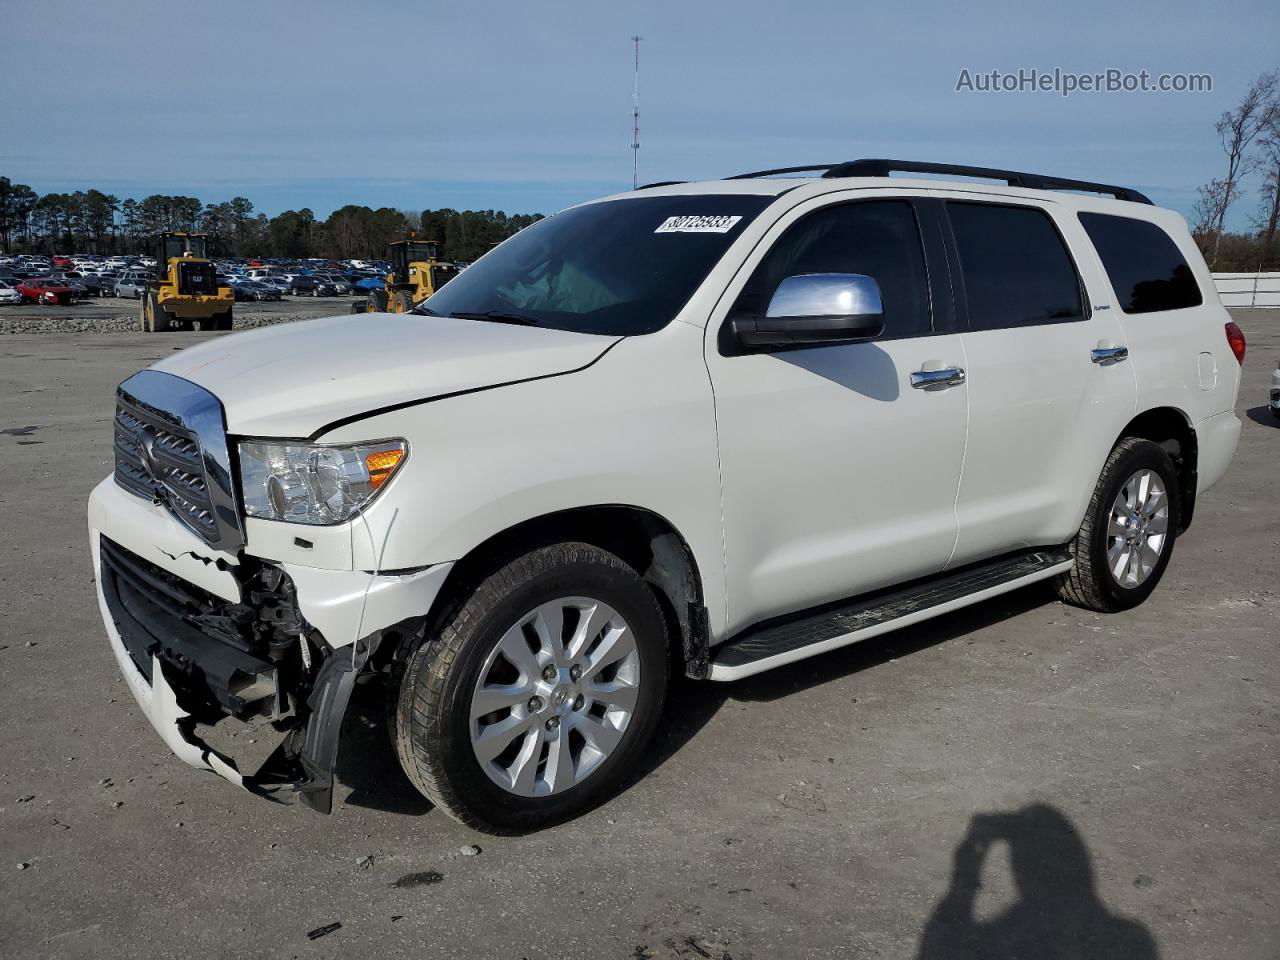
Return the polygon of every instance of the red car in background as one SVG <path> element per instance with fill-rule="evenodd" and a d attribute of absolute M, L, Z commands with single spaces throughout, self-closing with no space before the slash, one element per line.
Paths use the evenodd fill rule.
<path fill-rule="evenodd" d="M 80 289 L 69 285 L 63 280 L 47 278 L 30 278 L 17 284 L 16 289 L 24 301 L 31 301 L 41 304 L 58 304 L 65 305 L 73 303 L 80 295 Z"/>

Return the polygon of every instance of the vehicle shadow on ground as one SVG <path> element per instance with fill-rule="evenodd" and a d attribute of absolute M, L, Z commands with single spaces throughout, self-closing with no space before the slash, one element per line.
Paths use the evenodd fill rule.
<path fill-rule="evenodd" d="M 1276 428 L 1280 428 L 1280 419 L 1273 414 L 1269 406 L 1264 405 L 1249 409 L 1245 414 L 1249 419 L 1261 425 Z"/>
<path fill-rule="evenodd" d="M 337 783 L 351 787 L 351 792 L 342 802 L 347 805 L 409 816 L 421 816 L 434 809 L 432 804 L 413 787 L 402 770 L 387 727 L 386 710 L 386 692 L 378 682 L 359 685 L 355 688 L 343 725 L 335 775 Z"/>
<path fill-rule="evenodd" d="M 717 683 L 673 677 L 665 711 L 653 743 L 622 789 L 627 791 L 674 756 L 699 733 L 728 699 L 765 702 L 780 699 L 975 632 L 1055 600 L 1052 591 L 1040 583 L 934 619 L 734 683 Z M 343 804 L 420 817 L 434 808 L 405 778 L 387 731 L 381 690 L 375 683 L 356 687 L 343 727 L 336 772 L 337 782 L 352 789 Z"/>
<path fill-rule="evenodd" d="M 1035 805 L 1014 811 L 973 815 L 968 831 L 954 851 L 952 873 L 948 889 L 936 905 L 922 932 L 916 960 L 953 960 L 1046 957 L 1079 957 L 1094 960 L 1157 960 L 1159 952 L 1151 932 L 1139 922 L 1111 913 L 1097 895 L 1091 857 L 1079 831 L 1063 813 L 1049 805 Z M 984 870 L 999 869 L 986 863 L 995 847 L 1006 844 L 1017 900 L 991 919 L 978 918 L 975 909 Z"/>
<path fill-rule="evenodd" d="M 771 701 L 869 669 L 936 645 L 957 639 L 1056 601 L 1056 597 L 1051 588 L 1043 584 L 1034 584 L 1014 592 L 997 597 L 812 658 L 766 672 L 726 686 L 727 696 L 744 701 Z"/>
<path fill-rule="evenodd" d="M 664 717 L 654 743 L 631 783 L 651 774 L 693 739 L 728 699 L 751 702 L 768 702 L 786 697 L 972 633 L 1055 600 L 1053 592 L 1041 583 L 964 609 L 843 648 L 732 683 L 718 683 L 677 678 L 671 688 Z"/>

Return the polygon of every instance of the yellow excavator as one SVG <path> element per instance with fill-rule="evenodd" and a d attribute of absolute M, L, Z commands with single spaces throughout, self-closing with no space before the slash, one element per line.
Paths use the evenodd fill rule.
<path fill-rule="evenodd" d="M 219 285 L 215 266 L 207 257 L 207 234 L 185 232 L 165 232 L 156 239 L 156 278 L 150 282 L 142 299 L 141 312 L 142 329 L 146 332 L 164 332 L 174 330 L 191 330 L 197 322 L 202 330 L 231 330 L 234 300 L 232 288 Z"/>
<path fill-rule="evenodd" d="M 432 295 L 459 272 L 454 265 L 439 261 L 439 244 L 434 241 L 421 241 L 411 239 L 389 243 L 388 258 L 392 266 L 382 288 L 369 291 L 367 299 L 355 302 L 352 307 L 352 313 L 379 312 L 403 313 L 412 310 L 414 306 Z"/>

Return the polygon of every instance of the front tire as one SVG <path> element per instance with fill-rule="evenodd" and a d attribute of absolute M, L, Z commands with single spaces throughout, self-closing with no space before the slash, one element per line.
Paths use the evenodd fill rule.
<path fill-rule="evenodd" d="M 168 313 L 158 304 L 158 298 L 153 294 L 149 293 L 144 297 L 140 296 L 142 303 L 142 326 L 144 331 L 153 333 L 166 332 L 173 330 L 173 323 Z"/>
<path fill-rule="evenodd" d="M 395 710 L 395 742 L 402 766 L 414 786 L 453 819 L 486 832 L 511 833 L 535 830 L 576 816 L 612 795 L 627 779 L 654 733 L 665 698 L 669 670 L 666 622 L 653 593 L 632 568 L 611 553 L 583 543 L 563 543 L 534 550 L 503 565 L 458 599 L 437 631 L 410 654 L 400 685 Z"/>
<path fill-rule="evenodd" d="M 1059 595 L 1065 602 L 1099 612 L 1114 612 L 1138 606 L 1153 592 L 1169 562 L 1180 520 L 1179 477 L 1166 450 L 1147 439 L 1125 437 L 1116 444 L 1106 462 L 1081 527 L 1071 546 L 1075 561 L 1073 569 L 1055 580 Z"/>

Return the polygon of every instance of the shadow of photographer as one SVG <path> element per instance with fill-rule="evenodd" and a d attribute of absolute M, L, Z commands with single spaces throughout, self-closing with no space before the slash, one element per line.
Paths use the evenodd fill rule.
<path fill-rule="evenodd" d="M 1035 958 L 1039 960 L 1157 960 L 1159 954 L 1154 938 L 1142 923 L 1111 913 L 1097 896 L 1090 856 L 1081 836 L 1068 818 L 1050 805 L 1033 805 L 1017 811 L 975 815 L 963 840 L 954 851 L 951 884 L 927 922 L 921 938 L 917 960 L 942 960 Z M 980 919 L 975 912 L 984 863 L 994 844 L 1007 843 L 1018 900 L 991 920 Z"/>

